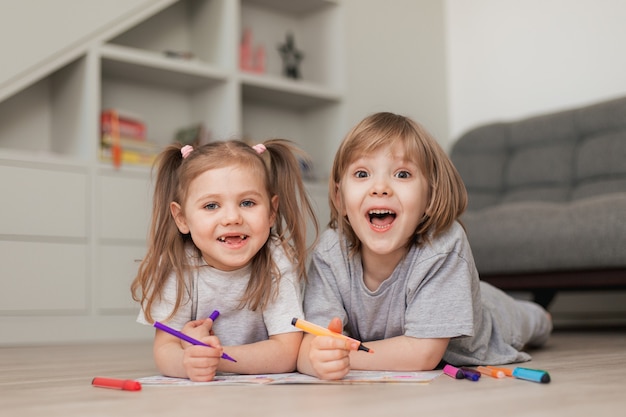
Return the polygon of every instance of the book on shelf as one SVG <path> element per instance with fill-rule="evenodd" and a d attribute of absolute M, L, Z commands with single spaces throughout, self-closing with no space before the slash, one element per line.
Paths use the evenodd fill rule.
<path fill-rule="evenodd" d="M 137 139 L 138 140 L 146 140 L 146 124 L 137 116 L 125 111 L 121 111 L 113 109 L 106 109 L 101 112 L 101 133 L 112 134 L 116 127 L 120 135 Z"/>
<path fill-rule="evenodd" d="M 117 145 L 119 149 L 119 155 L 116 155 L 115 146 L 116 140 L 112 135 L 104 133 L 101 137 L 100 152 L 100 160 L 108 162 L 116 162 L 116 158 L 120 159 L 117 162 L 121 164 L 142 165 L 152 165 L 160 151 L 162 150 L 162 146 L 147 140 L 139 140 L 132 138 L 121 136 L 117 138 Z"/>
<path fill-rule="evenodd" d="M 117 140 L 117 142 L 122 149 L 131 150 L 148 154 L 158 154 L 162 149 L 161 145 L 155 143 L 147 140 L 138 140 L 131 137 L 120 135 Z M 101 137 L 101 147 L 113 147 L 115 143 L 115 139 L 112 134 L 103 133 Z"/>
<path fill-rule="evenodd" d="M 146 139 L 146 125 L 138 116 L 116 109 L 106 109 L 101 112 L 100 160 L 112 163 L 114 167 L 119 168 L 122 164 L 141 165 L 152 165 L 158 154 L 161 150 L 161 146 Z"/>
<path fill-rule="evenodd" d="M 149 154 L 132 150 L 121 149 L 120 155 L 119 157 L 122 164 L 145 166 L 151 166 L 154 162 L 158 154 Z M 100 159 L 104 162 L 113 162 L 113 152 L 111 147 L 106 147 L 102 146 L 100 153 Z"/>

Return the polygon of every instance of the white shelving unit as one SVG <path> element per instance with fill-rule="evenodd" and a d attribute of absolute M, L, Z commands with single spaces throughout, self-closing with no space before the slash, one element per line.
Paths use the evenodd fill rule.
<path fill-rule="evenodd" d="M 102 109 L 115 108 L 141 115 L 146 124 L 149 139 L 163 145 L 171 142 L 177 129 L 204 122 L 213 139 L 243 138 L 254 143 L 274 136 L 293 139 L 312 155 L 320 181 L 309 185 L 323 224 L 327 221 L 326 177 L 336 145 L 344 133 L 342 63 L 341 3 L 328 0 L 161 0 L 160 9 L 127 25 L 115 21 L 104 37 L 89 39 L 75 57 L 0 102 L 0 186 L 4 207 L 0 222 L 0 261 L 4 267 L 0 281 L 0 334 L 16 336 L 0 340 L 0 344 L 139 338 L 152 333 L 133 322 L 138 308 L 130 299 L 129 286 L 144 251 L 150 212 L 152 186 L 149 168 L 126 165 L 117 170 L 99 159 L 99 116 Z M 251 30 L 253 45 L 263 45 L 266 51 L 266 73 L 258 74 L 239 70 L 239 44 L 244 29 Z M 278 45 L 284 43 L 287 33 L 293 33 L 297 48 L 304 53 L 299 81 L 283 77 Z M 192 59 L 170 58 L 165 51 L 192 53 Z M 42 326 L 52 326 L 56 331 L 41 331 Z"/>

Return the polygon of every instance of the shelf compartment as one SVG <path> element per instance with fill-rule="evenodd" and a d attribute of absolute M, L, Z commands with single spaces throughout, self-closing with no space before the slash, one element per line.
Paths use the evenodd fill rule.
<path fill-rule="evenodd" d="M 318 0 L 281 1 L 273 0 L 244 0 L 241 4 L 241 20 L 240 37 L 246 32 L 250 34 L 250 46 L 254 52 L 261 47 L 265 50 L 265 74 L 269 76 L 290 78 L 285 77 L 283 60 L 278 48 L 285 44 L 288 35 L 292 35 L 296 49 L 304 55 L 299 67 L 300 78 L 295 81 L 303 81 L 334 88 L 340 88 L 343 84 L 342 72 L 343 60 L 341 45 L 342 27 L 337 2 Z"/>
<path fill-rule="evenodd" d="M 100 56 L 102 68 L 101 109 L 114 108 L 136 114 L 146 123 L 149 140 L 164 145 L 172 142 L 178 129 L 201 123 L 215 135 L 222 135 L 224 131 L 230 132 L 235 112 L 233 100 L 229 100 L 233 90 L 232 74 L 214 66 L 195 60 L 181 60 L 169 58 L 160 53 L 124 46 L 108 44 L 100 47 Z"/>
<path fill-rule="evenodd" d="M 81 57 L 54 72 L 4 101 L 0 102 L 0 150 L 19 151 L 37 158 L 48 157 L 55 159 L 67 157 L 88 160 L 92 152 L 88 141 L 91 131 L 88 116 L 93 107 L 89 96 L 84 93 L 88 84 L 89 65 L 87 57 Z"/>
<path fill-rule="evenodd" d="M 153 16 L 113 39 L 108 43 L 150 51 L 156 54 L 164 54 L 167 50 L 179 53 L 191 53 L 197 60 L 221 67 L 228 67 L 232 56 L 231 46 L 226 44 L 230 41 L 229 34 L 232 29 L 231 21 L 235 3 L 231 0 L 184 0 L 175 2 Z"/>

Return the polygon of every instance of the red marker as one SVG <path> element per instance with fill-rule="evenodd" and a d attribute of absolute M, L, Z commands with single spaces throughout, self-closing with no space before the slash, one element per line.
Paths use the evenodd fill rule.
<path fill-rule="evenodd" d="M 98 387 L 115 389 L 131 391 L 137 391 L 141 390 L 141 383 L 137 381 L 111 378 L 99 377 L 95 377 L 92 381 L 92 385 Z"/>

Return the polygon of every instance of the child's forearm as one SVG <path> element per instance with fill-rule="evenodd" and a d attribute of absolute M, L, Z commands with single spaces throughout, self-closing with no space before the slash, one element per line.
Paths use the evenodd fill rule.
<path fill-rule="evenodd" d="M 162 344 L 158 346 L 154 345 L 154 358 L 156 366 L 160 373 L 166 376 L 182 378 L 189 378 L 183 364 L 184 350 L 179 342 L 174 342 Z"/>
<path fill-rule="evenodd" d="M 350 369 L 361 370 L 415 371 L 432 370 L 441 362 L 449 341 L 447 338 L 439 339 L 421 339 L 405 336 L 399 336 L 393 338 L 377 341 L 368 341 L 367 346 L 374 350 L 375 354 L 369 354 L 359 351 L 354 351 L 350 353 Z"/>
<path fill-rule="evenodd" d="M 292 332 L 273 336 L 270 339 L 246 345 L 232 346 L 225 347 L 225 351 L 238 362 L 233 362 L 221 360 L 218 366 L 218 371 L 245 374 L 282 373 L 295 371 L 298 352 L 302 338 L 302 332 Z"/>

